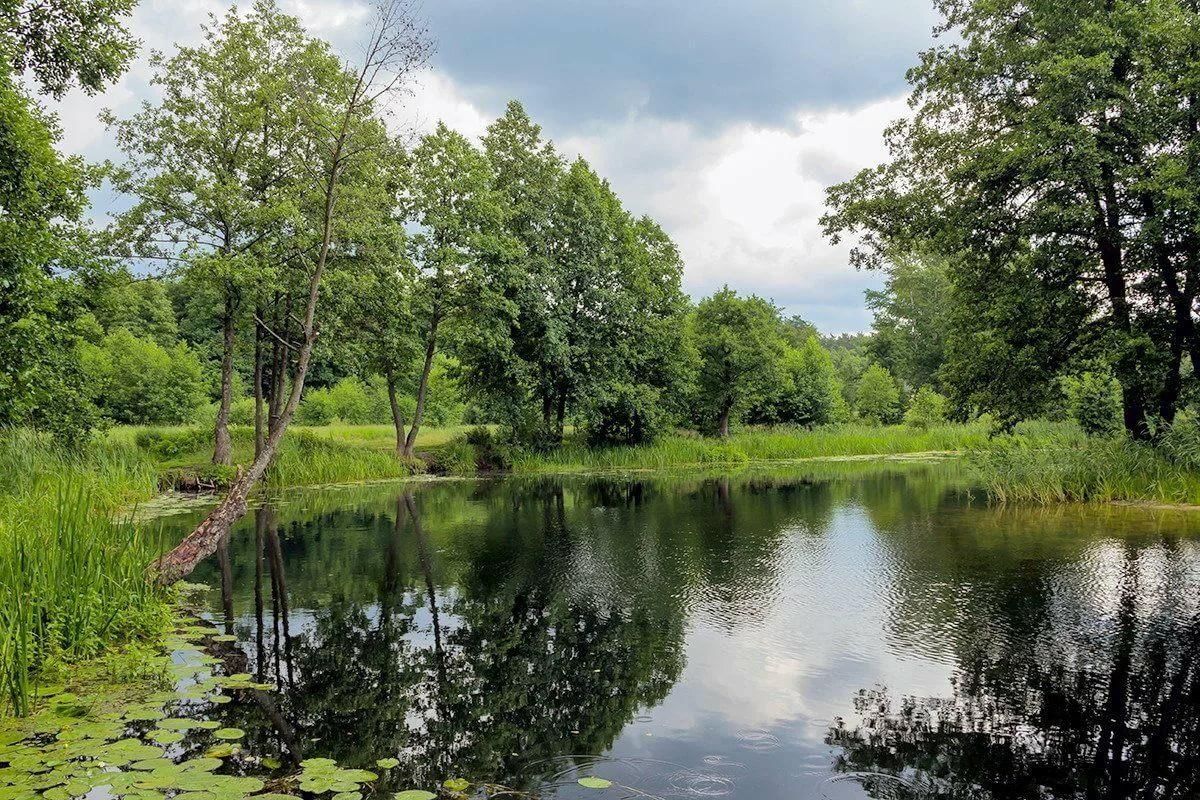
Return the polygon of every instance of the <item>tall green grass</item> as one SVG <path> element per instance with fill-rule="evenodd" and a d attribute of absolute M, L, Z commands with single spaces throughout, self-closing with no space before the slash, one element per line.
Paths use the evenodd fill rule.
<path fill-rule="evenodd" d="M 1155 444 L 1135 442 L 1123 436 L 1090 438 L 1080 435 L 1022 435 L 998 437 L 968 452 L 966 462 L 971 473 L 993 499 L 1003 502 L 1037 503 L 1138 501 L 1178 504 L 1200 504 L 1200 430 L 1191 423 L 1181 423 L 1170 430 Z"/>
<path fill-rule="evenodd" d="M 985 423 L 943 425 L 928 429 L 900 426 L 837 425 L 811 429 L 784 427 L 746 429 L 735 433 L 725 440 L 678 434 L 663 437 L 648 445 L 593 449 L 578 441 L 569 442 L 557 451 L 543 454 L 517 454 L 513 459 L 513 471 L 519 473 L 635 469 L 660 469 L 701 466 L 736 465 L 756 461 L 783 461 L 805 459 L 954 451 L 980 445 L 987 439 L 988 429 Z"/>
<path fill-rule="evenodd" d="M 145 567 L 158 552 L 159 543 L 133 525 L 119 520 L 119 508 L 154 494 L 157 470 L 147 457 L 125 444 L 98 443 L 77 452 L 62 451 L 42 436 L 20 431 L 0 431 L 0 712 L 27 713 L 33 687 L 53 666 L 95 656 L 109 647 L 158 632 L 170 617 L 165 595 L 145 580 Z"/>

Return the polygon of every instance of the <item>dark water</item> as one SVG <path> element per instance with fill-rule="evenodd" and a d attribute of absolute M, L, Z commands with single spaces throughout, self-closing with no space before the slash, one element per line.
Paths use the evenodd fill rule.
<path fill-rule="evenodd" d="M 996 509 L 953 489 L 937 467 L 838 478 L 761 477 L 464 482 L 303 492 L 252 513 L 223 550 L 192 577 L 212 586 L 212 617 L 231 625 L 250 671 L 279 686 L 275 705 L 237 701 L 220 711 L 249 732 L 248 747 L 284 758 L 330 755 L 347 765 L 368 766 L 381 756 L 400 758 L 394 788 L 432 788 L 454 776 L 560 797 L 898 798 L 1200 798 L 1200 514 L 1126 509 Z M 581 788 L 575 780 L 592 773 L 617 783 L 605 791 Z"/>

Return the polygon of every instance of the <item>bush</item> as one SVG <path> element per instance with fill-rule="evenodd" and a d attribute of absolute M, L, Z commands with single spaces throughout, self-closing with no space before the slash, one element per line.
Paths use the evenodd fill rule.
<path fill-rule="evenodd" d="M 864 419 L 876 424 L 887 424 L 895 421 L 900 398 L 899 390 L 890 372 L 879 364 L 871 364 L 864 372 L 860 379 L 855 393 L 857 412 Z"/>
<path fill-rule="evenodd" d="M 475 449 L 475 465 L 478 470 L 487 471 L 501 471 L 510 469 L 512 465 L 512 456 L 511 449 L 505 445 L 485 426 L 478 426 L 468 431 L 464 436 L 465 441 Z"/>
<path fill-rule="evenodd" d="M 1088 436 L 1108 436 L 1118 432 L 1123 428 L 1121 386 L 1114 376 L 1106 370 L 1084 372 L 1062 378 L 1061 383 L 1070 415 Z"/>
<path fill-rule="evenodd" d="M 141 449 L 161 460 L 174 459 L 212 446 L 213 438 L 212 428 L 194 427 L 163 429 L 152 428 L 138 431 L 135 437 L 135 444 Z"/>
<path fill-rule="evenodd" d="M 922 387 L 914 395 L 904 416 L 904 423 L 909 426 L 924 429 L 944 424 L 946 420 L 947 398 L 927 387 Z"/>
<path fill-rule="evenodd" d="M 609 387 L 591 402 L 586 412 L 586 424 L 588 442 L 593 446 L 634 445 L 650 442 L 666 428 L 667 416 L 657 389 L 643 385 L 622 384 L 614 387 Z"/>
<path fill-rule="evenodd" d="M 139 339 L 125 329 L 118 328 L 106 335 L 99 345 L 81 344 L 81 360 L 91 396 L 102 414 L 120 423 L 174 423 L 189 420 L 203 400 L 204 379 L 199 359 L 182 343 L 168 349 L 150 339 Z"/>

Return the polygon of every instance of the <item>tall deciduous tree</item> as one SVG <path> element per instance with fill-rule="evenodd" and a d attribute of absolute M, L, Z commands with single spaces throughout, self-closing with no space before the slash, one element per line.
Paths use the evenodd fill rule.
<path fill-rule="evenodd" d="M 525 431 L 540 425 L 543 436 L 554 429 L 555 389 L 553 377 L 564 356 L 563 330 L 553 314 L 562 290 L 553 250 L 553 217 L 557 191 L 566 166 L 552 144 L 542 138 L 541 128 L 530 119 L 519 102 L 510 102 L 504 115 L 490 125 L 482 141 L 493 171 L 494 184 L 507 210 L 505 222 L 508 231 L 521 245 L 503 288 L 503 301 L 488 309 L 475 309 L 473 325 L 458 336 L 464 389 L 471 398 L 490 413 Z"/>
<path fill-rule="evenodd" d="M 520 245 L 507 233 L 504 223 L 505 211 L 486 157 L 463 136 L 440 123 L 434 133 L 423 138 L 412 154 L 406 204 L 420 230 L 411 237 L 412 259 L 417 271 L 413 301 L 414 311 L 418 317 L 424 354 L 418 379 L 414 416 L 404 443 L 403 455 L 411 458 L 425 410 L 429 380 L 444 323 L 468 309 L 485 309 L 499 301 L 503 283 L 495 275 L 515 253 Z"/>
<path fill-rule="evenodd" d="M 234 8 L 205 27 L 202 45 L 180 48 L 171 58 L 156 53 L 152 61 L 162 99 L 127 120 L 108 119 L 126 159 L 116 176 L 115 185 L 135 198 L 134 206 L 120 218 L 116 236 L 134 243 L 129 254 L 179 265 L 219 289 L 221 377 L 213 461 L 220 464 L 233 463 L 229 423 L 238 322 L 247 319 L 245 300 L 266 277 L 263 270 L 278 269 L 289 255 L 280 238 L 296 226 L 296 216 L 301 213 L 307 137 L 301 104 L 331 90 L 319 84 L 341 81 L 339 63 L 324 43 L 308 37 L 296 19 L 280 12 L 272 0 L 259 0 L 245 16 Z"/>
<path fill-rule="evenodd" d="M 775 391 L 781 380 L 780 366 L 784 353 L 784 344 L 780 331 L 778 308 L 755 294 L 740 298 L 735 291 L 726 287 L 698 303 L 693 320 L 693 333 L 700 356 L 700 368 L 697 382 L 698 402 L 707 409 L 719 435 L 727 438 L 732 417 Z"/>
<path fill-rule="evenodd" d="M 912 116 L 889 128 L 890 161 L 830 190 L 826 228 L 835 238 L 845 232 L 861 234 L 855 263 L 875 267 L 892 248 L 928 247 L 953 257 L 952 278 L 962 306 L 959 356 L 982 352 L 990 367 L 973 369 L 969 361 L 955 370 L 954 394 L 1011 418 L 1029 411 L 1020 397 L 1040 394 L 1070 362 L 1098 354 L 1111 365 L 1122 386 L 1124 427 L 1135 437 L 1150 436 L 1155 416 L 1171 421 L 1179 403 L 1186 353 L 1200 364 L 1194 309 L 1200 287 L 1200 158 L 1200 105 L 1195 102 L 1200 65 L 1200 11 L 1187 0 L 1152 2 L 1091 0 L 1066 6 L 1053 0 L 938 0 L 944 36 L 910 72 Z"/>
<path fill-rule="evenodd" d="M 158 581 L 170 582 L 187 573 L 199 559 L 211 554 L 246 510 L 249 493 L 269 468 L 300 402 L 319 331 L 317 313 L 325 271 L 340 257 L 354 253 L 359 241 L 378 221 L 370 212 L 377 204 L 373 192 L 381 163 L 394 159 L 394 142 L 386 136 L 379 110 L 407 89 L 412 73 L 427 61 L 431 48 L 425 31 L 406 0 L 382 0 L 357 68 L 338 65 L 336 81 L 326 82 L 325 61 L 301 64 L 292 90 L 301 101 L 300 109 L 307 181 L 299 201 L 309 233 L 299 238 L 308 245 L 296 249 L 298 268 L 306 277 L 304 293 L 298 296 L 297 356 L 290 377 L 286 402 L 282 403 L 277 421 L 248 469 L 236 480 L 221 503 L 176 548 L 156 564 Z"/>
<path fill-rule="evenodd" d="M 76 86 L 91 94 L 119 76 L 134 51 L 134 41 L 124 26 L 135 0 L 110 0 L 83 5 L 65 0 L 19 0 L 0 4 L 0 49 L 8 63 L 0 72 L 0 425 L 31 425 L 53 431 L 66 441 L 80 440 L 92 423 L 76 348 L 80 340 L 76 325 L 82 306 L 74 287 L 60 277 L 63 270 L 88 262 L 91 249 L 78 225 L 85 203 L 87 172 L 77 159 L 63 159 L 55 150 L 59 134 L 55 122 L 34 103 L 18 78 L 28 73 L 40 91 L 57 96 Z"/>
<path fill-rule="evenodd" d="M 874 335 L 870 342 L 870 349 L 875 358 L 887 367 L 893 375 L 910 389 L 928 386 L 936 389 L 941 386 L 940 371 L 946 359 L 946 349 L 951 327 L 952 290 L 946 258 L 934 255 L 906 253 L 891 257 L 886 268 L 888 275 L 883 290 L 868 290 L 866 294 L 867 304 L 874 312 Z"/>

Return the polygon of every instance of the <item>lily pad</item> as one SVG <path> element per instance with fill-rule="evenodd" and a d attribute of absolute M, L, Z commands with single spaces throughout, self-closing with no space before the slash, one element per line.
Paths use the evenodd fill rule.
<path fill-rule="evenodd" d="M 606 789 L 612 786 L 612 782 L 608 780 L 594 776 L 586 776 L 578 780 L 578 784 L 586 788 L 597 789 Z"/>
<path fill-rule="evenodd" d="M 385 770 L 394 768 L 399 765 L 399 760 L 395 758 L 381 758 L 375 762 L 377 767 Z"/>
<path fill-rule="evenodd" d="M 230 634 L 219 634 L 211 637 L 214 642 L 236 642 L 238 638 L 234 635 Z"/>
<path fill-rule="evenodd" d="M 393 797 L 393 800 L 435 800 L 437 795 L 429 791 L 411 789 L 396 793 Z"/>
<path fill-rule="evenodd" d="M 228 727 L 230 728 L 221 728 L 213 732 L 214 737 L 227 741 L 235 741 L 241 739 L 245 736 L 245 731 L 238 728 Z"/>
<path fill-rule="evenodd" d="M 443 785 L 448 791 L 459 793 L 464 792 L 469 788 L 470 784 L 466 779 L 460 778 L 452 778 L 445 781 Z"/>

